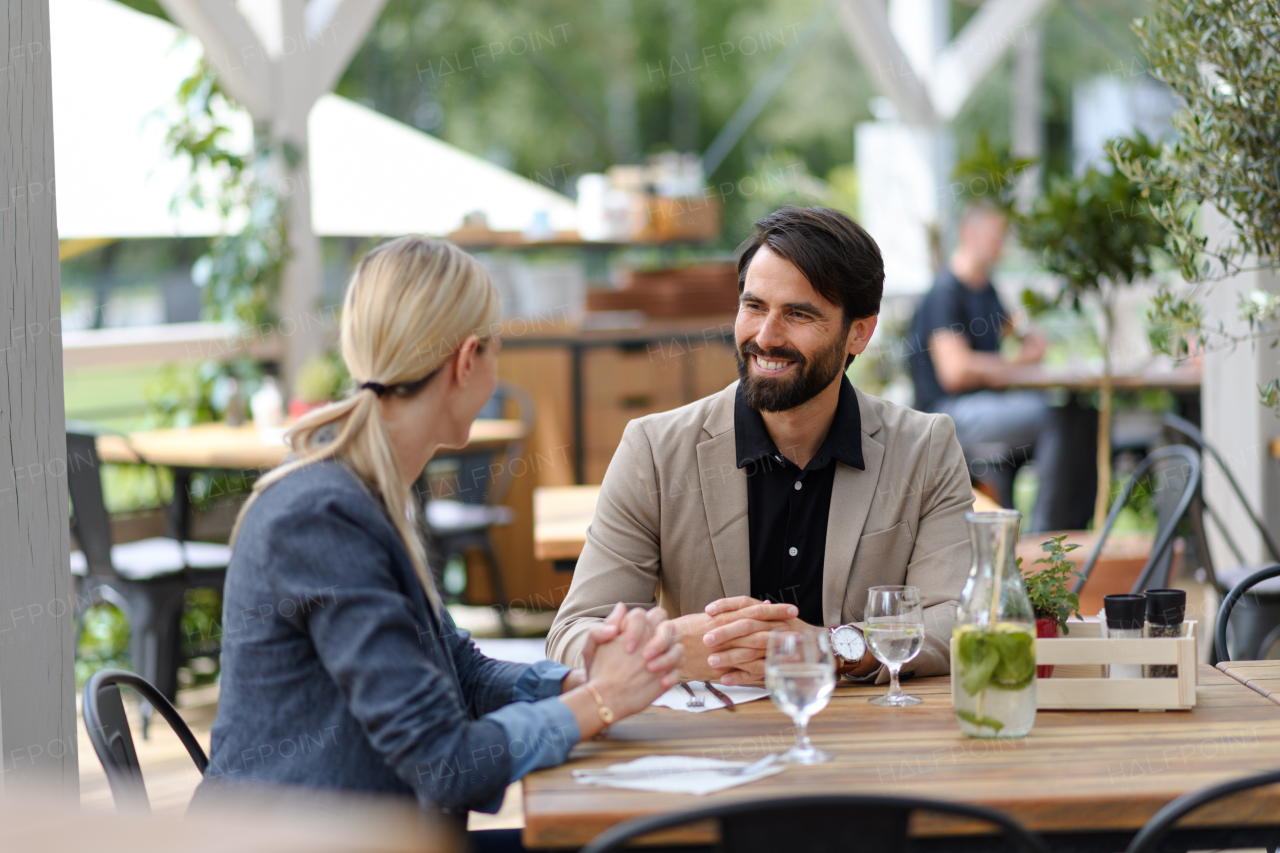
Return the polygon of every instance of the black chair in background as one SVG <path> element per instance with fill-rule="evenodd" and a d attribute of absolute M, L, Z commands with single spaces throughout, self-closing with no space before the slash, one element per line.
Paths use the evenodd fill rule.
<path fill-rule="evenodd" d="M 1020 853 L 1042 853 L 1048 849 L 1040 838 L 1000 812 L 968 804 L 911 798 L 853 795 L 827 795 L 734 802 L 631 820 L 610 828 L 582 849 L 579 853 L 604 853 L 622 849 L 634 840 L 651 833 L 712 819 L 719 823 L 722 844 L 716 849 L 725 853 L 820 853 L 840 849 L 900 853 L 907 848 L 909 819 L 914 811 L 925 811 L 976 819 L 998 828 Z"/>
<path fill-rule="evenodd" d="M 971 480 L 983 486 L 985 492 L 1004 508 L 1012 507 L 1015 477 L 1020 467 L 1028 461 L 1029 455 L 1024 451 L 1019 455 L 1015 449 L 1004 443 L 992 442 L 961 445 Z"/>
<path fill-rule="evenodd" d="M 69 422 L 67 436 L 68 485 L 72 506 L 71 530 L 80 549 L 71 553 L 71 568 L 78 585 L 77 625 L 87 606 L 106 600 L 123 610 L 130 623 L 131 666 L 170 701 L 176 700 L 178 668 L 181 662 L 180 622 L 187 590 L 203 586 L 221 591 L 230 557 L 228 545 L 187 541 L 166 537 L 156 537 L 118 545 L 113 544 L 110 518 L 105 505 L 95 435 L 87 426 Z"/>
<path fill-rule="evenodd" d="M 153 708 L 163 716 L 175 732 L 202 774 L 208 765 L 207 756 L 184 721 L 174 707 L 160 691 L 146 680 L 133 673 L 119 670 L 101 670 L 89 678 L 83 690 L 83 714 L 86 731 L 105 772 L 118 810 L 150 812 L 150 804 L 120 692 L 120 685 L 131 687 Z"/>
<path fill-rule="evenodd" d="M 1168 503 L 1172 508 L 1159 512 L 1160 519 L 1151 553 L 1131 591 L 1137 593 L 1149 588 L 1163 588 L 1168 584 L 1171 561 L 1163 559 L 1172 549 L 1177 526 L 1185 515 L 1199 489 L 1201 478 L 1200 457 L 1193 449 L 1183 445 L 1171 445 L 1154 450 L 1138 464 L 1113 503 L 1093 550 L 1080 570 L 1081 576 L 1072 587 L 1072 591 L 1078 593 L 1087 580 L 1119 515 L 1129 500 L 1137 483 L 1161 462 L 1170 459 L 1171 463 L 1160 467 L 1169 490 L 1158 489 L 1157 503 Z M 1177 500 L 1170 500 L 1175 494 Z"/>
<path fill-rule="evenodd" d="M 1229 796 L 1249 789 L 1280 783 L 1280 771 L 1269 771 L 1264 773 L 1211 785 L 1178 797 L 1160 809 L 1133 838 L 1125 853 L 1156 853 L 1169 847 L 1161 844 L 1173 830 L 1177 821 L 1201 807 Z M 1189 839 L 1177 849 L 1206 849 L 1254 847 L 1265 846 L 1268 851 L 1274 851 L 1280 841 L 1280 826 L 1251 828 L 1235 831 L 1239 837 L 1227 840 L 1222 839 L 1222 833 L 1231 831 L 1214 827 L 1201 830 L 1206 836 L 1204 840 Z M 1280 825 L 1280 816 L 1275 820 Z"/>
<path fill-rule="evenodd" d="M 1220 593 L 1225 595 L 1256 574 L 1262 566 L 1248 563 L 1241 549 L 1214 507 L 1205 498 L 1201 487 L 1189 514 L 1197 551 Z M 1237 659 L 1262 659 L 1280 639 L 1280 580 L 1265 579 L 1259 578 L 1244 588 L 1250 590 L 1247 597 L 1236 602 L 1238 606 L 1225 609 L 1228 615 L 1234 614 L 1234 622 L 1229 629 Z M 1220 454 L 1206 439 L 1195 425 L 1175 415 L 1168 414 L 1163 420 L 1166 427 L 1184 436 L 1217 464 L 1237 502 L 1257 532 L 1271 563 L 1280 563 L 1280 547 L 1248 500 L 1238 482 Z M 1204 522 L 1205 515 L 1213 523 L 1235 560 L 1235 565 L 1228 568 L 1215 566 L 1209 551 Z M 1218 651 L 1220 661 L 1231 659 Z M 1225 623 L 1214 632 L 1227 629 Z"/>
<path fill-rule="evenodd" d="M 423 503 L 423 513 L 428 539 L 437 558 L 432 561 L 438 587 L 444 590 L 442 573 L 445 561 L 452 556 L 465 557 L 468 551 L 478 548 L 483 554 L 504 636 L 513 635 L 507 616 L 510 601 L 490 533 L 493 527 L 510 524 L 515 516 L 513 509 L 502 504 L 516 474 L 516 462 L 523 456 L 525 441 L 510 442 L 504 454 L 493 451 L 453 454 L 431 461 L 417 485 L 417 492 Z M 535 403 L 527 390 L 513 383 L 499 381 L 494 394 L 479 414 L 479 418 L 503 418 L 508 402 L 516 404 L 526 436 L 532 430 L 536 417 Z M 431 480 L 443 486 L 433 498 Z"/>
<path fill-rule="evenodd" d="M 1232 661 L 1228 643 L 1228 627 L 1232 613 L 1240 599 L 1256 585 L 1271 579 L 1280 577 L 1280 564 L 1265 567 L 1254 572 L 1240 581 L 1228 591 L 1220 606 L 1215 624 L 1215 641 L 1214 650 L 1218 661 Z M 1240 655 L 1241 660 L 1254 660 L 1259 659 L 1248 655 Z M 1280 628 L 1275 628 L 1272 633 L 1280 633 Z M 1260 650 L 1265 652 L 1270 642 Z M 1255 654 L 1257 649 L 1250 649 Z"/>

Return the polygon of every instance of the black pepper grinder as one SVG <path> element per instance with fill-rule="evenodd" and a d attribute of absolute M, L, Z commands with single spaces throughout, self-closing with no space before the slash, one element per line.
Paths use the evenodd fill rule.
<path fill-rule="evenodd" d="M 1146 590 L 1146 621 L 1145 632 L 1147 637 L 1155 638 L 1170 637 L 1181 637 L 1186 605 L 1186 591 L 1177 589 Z M 1145 670 L 1145 678 L 1177 678 L 1178 668 L 1176 664 L 1162 664 L 1160 665 L 1146 665 Z"/>

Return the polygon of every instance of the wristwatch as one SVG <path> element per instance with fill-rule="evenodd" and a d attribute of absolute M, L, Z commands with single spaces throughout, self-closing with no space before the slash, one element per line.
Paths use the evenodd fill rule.
<path fill-rule="evenodd" d="M 861 630 L 851 623 L 830 628 L 830 637 L 832 649 L 837 658 L 837 670 L 841 672 L 851 669 L 861 663 L 866 651 L 866 642 Z"/>

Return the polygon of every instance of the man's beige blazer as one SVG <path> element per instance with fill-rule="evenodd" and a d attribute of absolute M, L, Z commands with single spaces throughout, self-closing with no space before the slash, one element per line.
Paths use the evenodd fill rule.
<path fill-rule="evenodd" d="M 619 600 L 631 606 L 662 605 L 672 617 L 701 611 L 712 600 L 751 593 L 746 472 L 737 467 L 734 420 L 736 382 L 722 391 L 680 408 L 631 421 L 604 477 L 599 501 L 571 585 L 547 638 L 548 656 L 571 665 L 579 665 L 587 633 Z M 970 547 L 964 515 L 974 502 L 967 470 L 951 418 L 899 406 L 858 391 L 864 471 L 836 462 L 824 559 L 822 599 L 825 626 L 862 621 L 868 587 L 886 584 L 910 584 L 922 589 L 927 638 L 919 656 L 903 668 L 922 676 L 949 672 L 949 645 L 958 597 L 970 565 Z"/>

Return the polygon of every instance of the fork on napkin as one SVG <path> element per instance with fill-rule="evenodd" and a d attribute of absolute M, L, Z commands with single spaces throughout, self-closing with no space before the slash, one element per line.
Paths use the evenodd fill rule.
<path fill-rule="evenodd" d="M 571 772 L 576 782 L 584 784 L 660 792 L 671 792 L 702 795 L 753 782 L 783 772 L 784 766 L 775 763 L 777 755 L 770 755 L 753 763 L 726 761 L 710 758 L 675 755 L 650 755 L 628 762 L 595 769 L 576 769 Z"/>
<path fill-rule="evenodd" d="M 686 682 L 688 688 L 678 684 L 658 697 L 652 704 L 658 706 L 696 713 L 726 708 L 726 704 L 710 692 L 702 682 Z M 770 691 L 761 687 L 716 685 L 716 689 L 726 695 L 736 706 L 767 697 Z M 686 690 L 692 690 L 703 702 L 702 706 L 690 705 L 690 696 Z"/>

